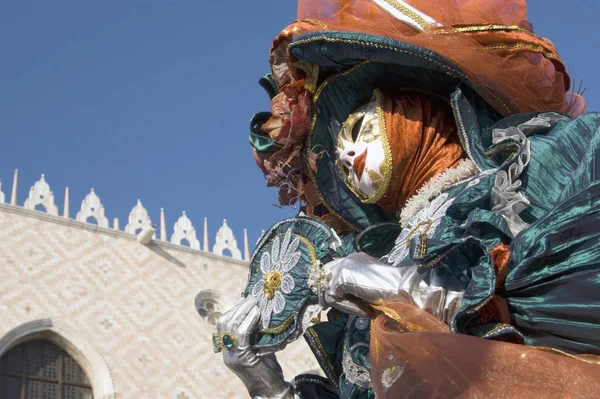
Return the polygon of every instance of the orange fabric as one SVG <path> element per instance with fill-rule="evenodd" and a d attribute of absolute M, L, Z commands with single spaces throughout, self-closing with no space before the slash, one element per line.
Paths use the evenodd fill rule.
<path fill-rule="evenodd" d="M 574 356 L 547 349 L 490 340 L 459 334 L 449 333 L 446 325 L 431 315 L 407 303 L 388 303 L 373 320 L 370 345 L 371 381 L 378 398 L 551 398 L 600 398 L 600 357 L 592 355 Z M 399 322 L 394 320 L 397 314 L 403 319 Z"/>
<path fill-rule="evenodd" d="M 448 168 L 456 166 L 463 157 L 463 150 L 456 131 L 456 125 L 450 106 L 443 101 L 421 94 L 406 94 L 384 95 L 384 111 L 387 135 L 392 154 L 392 174 L 387 191 L 377 204 L 389 211 L 397 212 L 402 208 L 406 200 L 416 193 L 426 182 Z"/>
<path fill-rule="evenodd" d="M 498 322 L 503 324 L 512 325 L 512 320 L 510 316 L 510 312 L 506 300 L 502 297 L 498 295 L 494 295 L 489 302 L 488 302 L 481 308 L 478 319 L 480 324 L 484 324 L 492 322 Z"/>
<path fill-rule="evenodd" d="M 495 294 L 489 302 L 481 309 L 479 319 L 482 324 L 494 321 L 506 324 L 512 324 L 510 313 L 506 300 L 497 294 Z M 503 286 L 508 269 L 507 267 L 510 256 L 510 249 L 506 244 L 501 243 L 491 250 L 492 262 L 496 275 L 496 288 L 499 288 Z"/>
<path fill-rule="evenodd" d="M 420 32 L 405 23 L 399 21 L 369 0 L 354 0 L 351 5 L 335 0 L 299 0 L 298 19 L 311 19 L 325 25 L 326 29 L 358 32 L 385 36 L 429 49 L 454 63 L 473 81 L 480 85 L 479 94 L 500 113 L 505 116 L 516 113 L 550 110 L 568 113 L 574 118 L 585 110 L 583 98 L 573 93 L 569 93 L 570 79 L 554 46 L 549 40 L 539 37 L 529 31 L 533 27 L 527 20 L 527 4 L 525 0 L 408 0 L 409 4 L 435 19 L 441 26 L 424 26 L 425 32 Z M 485 26 L 489 28 L 461 31 L 452 29 L 471 25 Z M 507 28 L 498 29 L 498 24 Z"/>
<path fill-rule="evenodd" d="M 501 287 L 504 283 L 505 278 L 508 270 L 506 267 L 510 258 L 510 251 L 509 246 L 503 243 L 501 243 L 491 250 L 492 262 L 496 272 L 496 287 Z"/>

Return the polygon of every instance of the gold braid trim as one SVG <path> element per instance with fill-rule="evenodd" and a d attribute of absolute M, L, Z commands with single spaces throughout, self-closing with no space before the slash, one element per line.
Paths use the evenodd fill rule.
<path fill-rule="evenodd" d="M 600 365 L 600 360 L 595 360 L 584 357 L 587 355 L 576 355 L 570 354 L 554 348 L 546 347 L 539 347 L 531 346 L 534 348 L 539 350 L 556 354 L 568 357 L 572 359 L 582 361 L 586 363 Z"/>
<path fill-rule="evenodd" d="M 310 335 L 314 341 L 317 350 L 318 350 L 325 361 L 327 366 L 332 374 L 332 375 L 336 375 L 335 370 L 328 357 L 321 343 L 317 334 L 312 328 L 308 328 L 307 331 Z"/>
<path fill-rule="evenodd" d="M 557 53 L 547 50 L 543 46 L 524 42 L 517 43 L 508 45 L 483 46 L 487 49 L 492 50 L 516 50 L 520 49 L 525 50 L 529 50 L 543 53 L 547 58 L 553 58 L 560 59 Z"/>
<path fill-rule="evenodd" d="M 297 312 L 293 312 L 292 314 L 279 325 L 271 328 L 256 331 L 259 333 L 264 334 L 279 334 L 283 332 L 294 322 L 294 318 Z"/>
<path fill-rule="evenodd" d="M 509 25 L 489 24 L 487 25 L 476 25 L 458 26 L 451 28 L 442 28 L 434 30 L 432 33 L 436 35 L 443 35 L 457 33 L 471 33 L 476 32 L 499 31 L 518 31 L 522 32 L 527 33 L 537 38 L 539 38 L 534 32 L 516 25 Z"/>
<path fill-rule="evenodd" d="M 316 251 L 315 247 L 312 244 L 308 239 L 302 236 L 296 234 L 292 234 L 292 236 L 297 236 L 304 245 L 308 248 L 309 252 L 309 256 L 313 265 L 315 263 L 317 262 Z"/>
<path fill-rule="evenodd" d="M 382 169 L 384 180 L 377 191 L 374 196 L 367 200 L 366 203 L 375 203 L 380 200 L 386 192 L 390 184 L 393 169 L 392 160 L 392 153 L 387 134 L 387 129 L 383 107 L 383 94 L 378 88 L 374 92 L 377 103 L 377 113 L 380 129 L 381 140 L 383 145 L 385 156 L 384 164 Z"/>
<path fill-rule="evenodd" d="M 433 31 L 432 33 L 436 35 L 446 35 L 456 33 L 474 33 L 494 31 L 517 31 L 525 33 L 540 41 L 542 39 L 531 31 L 522 27 L 513 25 L 504 25 L 490 24 L 488 25 L 478 25 L 462 26 L 450 28 L 441 28 Z M 559 59 L 558 54 L 549 50 L 542 45 L 524 42 L 517 42 L 519 43 L 499 45 L 483 46 L 487 49 L 492 50 L 508 50 L 521 49 L 530 50 L 543 53 L 546 57 Z"/>
<path fill-rule="evenodd" d="M 325 29 L 327 29 L 327 25 L 324 23 L 320 21 L 312 19 L 300 19 L 295 21 L 295 22 L 302 23 L 302 22 L 310 24 L 321 27 Z"/>

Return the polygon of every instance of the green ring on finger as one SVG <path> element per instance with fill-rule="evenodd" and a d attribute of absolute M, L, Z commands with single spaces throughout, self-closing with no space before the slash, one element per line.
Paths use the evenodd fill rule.
<path fill-rule="evenodd" d="M 233 335 L 229 333 L 225 332 L 220 335 L 219 339 L 220 347 L 227 350 L 231 350 L 235 347 L 236 341 Z"/>
<path fill-rule="evenodd" d="M 212 338 L 213 352 L 216 353 L 220 353 L 222 350 L 221 342 L 220 341 L 220 337 L 217 333 L 213 333 Z"/>

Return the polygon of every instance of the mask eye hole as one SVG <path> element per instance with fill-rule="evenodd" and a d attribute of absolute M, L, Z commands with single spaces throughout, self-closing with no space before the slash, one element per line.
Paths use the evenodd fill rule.
<path fill-rule="evenodd" d="M 355 143 L 359 135 L 362 124 L 364 120 L 364 116 L 363 116 L 354 123 L 352 130 L 352 141 Z"/>

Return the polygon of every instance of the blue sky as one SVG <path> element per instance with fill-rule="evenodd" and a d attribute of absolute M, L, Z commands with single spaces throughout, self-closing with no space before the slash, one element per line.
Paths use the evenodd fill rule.
<path fill-rule="evenodd" d="M 214 235 L 225 217 L 241 245 L 243 227 L 248 229 L 251 245 L 273 222 L 296 214 L 296 209 L 276 207 L 276 189 L 266 189 L 264 178 L 254 164 L 247 140 L 249 118 L 256 112 L 268 109 L 268 98 L 256 82 L 268 69 L 268 52 L 272 38 L 295 17 L 296 7 L 293 1 L 258 0 L 230 2 L 190 0 L 12 0 L 0 4 L 0 180 L 8 200 L 14 169 L 19 168 L 19 204 L 25 200 L 30 186 L 44 173 L 54 192 L 58 208 L 62 209 L 65 185 L 70 188 L 72 214 L 93 186 L 102 200 L 109 218 L 119 217 L 123 226 L 130 210 L 140 198 L 156 224 L 161 206 L 165 208 L 169 233 L 183 209 L 201 233 L 203 217 L 208 217 L 212 247 Z M 596 0 L 530 0 L 529 17 L 537 33 L 553 40 L 574 79 L 583 79 L 589 111 L 600 110 L 600 85 L 598 79 L 600 36 L 594 32 L 600 7 Z"/>

